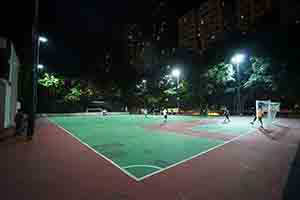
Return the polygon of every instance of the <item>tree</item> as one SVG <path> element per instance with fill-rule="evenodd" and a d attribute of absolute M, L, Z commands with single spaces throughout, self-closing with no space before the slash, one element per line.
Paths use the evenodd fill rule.
<path fill-rule="evenodd" d="M 83 94 L 83 89 L 82 91 L 81 86 L 82 85 L 78 84 L 76 85 L 71 88 L 70 89 L 69 93 L 64 97 L 64 100 L 69 103 L 76 103 L 80 101 Z"/>
<path fill-rule="evenodd" d="M 62 94 L 65 89 L 64 84 L 64 82 L 63 78 L 59 77 L 55 77 L 54 75 L 51 75 L 47 73 L 45 73 L 42 78 L 41 77 L 38 81 L 39 84 L 47 89 L 50 94 L 50 96 L 55 96 L 61 94 Z"/>
<path fill-rule="evenodd" d="M 271 60 L 271 58 L 265 57 L 252 57 L 250 58 L 251 66 L 251 73 L 249 78 L 243 85 L 243 87 L 247 89 L 248 88 L 256 89 L 260 88 L 264 90 L 268 90 L 275 91 L 276 89 L 276 84 L 274 83 L 273 76 L 271 69 L 272 65 Z"/>

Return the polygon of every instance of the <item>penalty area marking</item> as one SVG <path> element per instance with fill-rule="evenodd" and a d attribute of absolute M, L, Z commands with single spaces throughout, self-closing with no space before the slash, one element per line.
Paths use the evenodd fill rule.
<path fill-rule="evenodd" d="M 254 131 L 252 130 L 251 130 L 244 134 L 242 134 L 234 138 L 223 143 L 213 147 L 205 151 L 199 153 L 186 159 L 182 160 L 167 167 L 157 171 L 149 174 L 140 178 L 138 178 L 138 181 L 142 181 L 144 179 L 157 174 L 169 169 L 186 162 L 195 158 L 201 155 L 203 155 L 207 153 L 223 146 L 241 138 L 247 135 L 248 135 Z"/>
<path fill-rule="evenodd" d="M 130 166 L 121 167 L 125 169 L 132 168 L 143 168 L 141 167 L 148 168 L 153 168 L 158 170 L 162 170 L 163 168 L 157 166 L 151 165 L 128 165 Z"/>

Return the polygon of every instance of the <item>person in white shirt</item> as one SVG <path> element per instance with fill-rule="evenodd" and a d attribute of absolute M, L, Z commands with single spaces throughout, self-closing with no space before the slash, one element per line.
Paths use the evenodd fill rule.
<path fill-rule="evenodd" d="M 167 122 L 167 119 L 168 115 L 167 117 L 168 112 L 167 114 L 167 109 L 164 109 L 163 112 L 164 118 L 164 122 Z"/>
<path fill-rule="evenodd" d="M 147 113 L 148 115 L 148 112 L 146 108 L 144 110 L 144 114 L 145 118 L 148 118 Z"/>

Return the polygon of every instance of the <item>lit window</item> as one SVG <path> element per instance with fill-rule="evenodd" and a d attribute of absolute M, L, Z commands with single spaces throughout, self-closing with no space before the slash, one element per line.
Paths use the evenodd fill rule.
<path fill-rule="evenodd" d="M 158 37 L 155 39 L 160 40 L 160 36 L 156 36 Z"/>
<path fill-rule="evenodd" d="M 215 39 L 215 35 L 213 35 L 212 34 L 211 39 Z"/>
<path fill-rule="evenodd" d="M 186 18 L 184 16 L 183 21 L 184 22 L 186 22 Z"/>
<path fill-rule="evenodd" d="M 130 35 L 129 34 L 128 39 L 132 39 L 132 35 Z"/>
<path fill-rule="evenodd" d="M 204 24 L 204 20 L 201 20 L 201 24 L 203 25 Z"/>
<path fill-rule="evenodd" d="M 244 16 L 242 14 L 241 19 L 244 19 Z"/>
<path fill-rule="evenodd" d="M 296 20 L 296 24 L 299 24 L 300 22 L 300 20 Z"/>
<path fill-rule="evenodd" d="M 202 36 L 200 35 L 202 34 L 198 33 L 198 37 Z"/>

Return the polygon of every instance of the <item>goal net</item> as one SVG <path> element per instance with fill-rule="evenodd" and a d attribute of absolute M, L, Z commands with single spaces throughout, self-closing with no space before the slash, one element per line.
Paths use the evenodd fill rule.
<path fill-rule="evenodd" d="M 267 113 L 267 118 L 268 122 L 273 122 L 275 120 L 277 112 L 281 111 L 280 110 L 280 103 L 278 102 L 273 102 L 269 100 L 267 101 L 263 101 L 257 100 L 256 103 L 256 111 L 260 109 L 262 112 Z"/>

